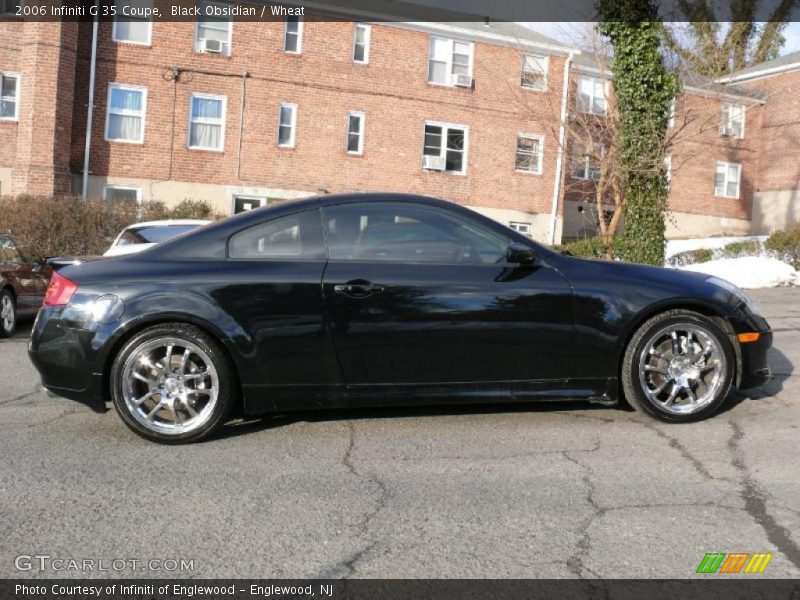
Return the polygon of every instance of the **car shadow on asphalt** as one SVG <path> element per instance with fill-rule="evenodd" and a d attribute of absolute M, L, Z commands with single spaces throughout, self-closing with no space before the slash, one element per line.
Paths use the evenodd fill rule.
<path fill-rule="evenodd" d="M 34 320 L 33 316 L 29 318 L 20 318 L 18 321 L 16 330 L 13 335 L 7 338 L 0 338 L 0 343 L 8 343 L 27 339 L 30 335 Z"/>
<path fill-rule="evenodd" d="M 794 365 L 781 350 L 773 346 L 769 351 L 768 362 L 773 374 L 773 378 L 758 387 L 746 390 L 733 389 L 730 393 L 728 399 L 722 406 L 717 414 L 729 411 L 747 400 L 757 401 L 771 398 L 781 393 L 784 388 L 784 382 L 794 373 Z"/>

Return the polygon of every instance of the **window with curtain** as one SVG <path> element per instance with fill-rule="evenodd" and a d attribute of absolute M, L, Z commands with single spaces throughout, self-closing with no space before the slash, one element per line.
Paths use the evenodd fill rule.
<path fill-rule="evenodd" d="M 191 109 L 189 143 L 189 148 L 222 151 L 224 144 L 224 126 L 226 98 L 222 96 L 214 96 L 202 94 L 193 94 L 191 100 Z"/>
<path fill-rule="evenodd" d="M 19 80 L 19 76 L 15 74 L 5 73 L 0 73 L 0 119 L 15 120 L 18 118 Z"/>
<path fill-rule="evenodd" d="M 199 2 L 198 6 L 200 13 L 196 25 L 195 51 L 200 52 L 206 51 L 205 39 L 221 43 L 221 53 L 228 56 L 230 53 L 232 30 L 232 20 L 216 17 L 218 18 L 205 17 L 205 7 L 211 5 L 217 5 L 221 7 L 227 8 L 227 3 L 207 2 Z"/>
<path fill-rule="evenodd" d="M 285 27 L 284 52 L 297 54 L 301 53 L 302 47 L 302 30 L 303 22 L 296 16 L 288 16 Z"/>
<path fill-rule="evenodd" d="M 741 164 L 719 161 L 716 163 L 715 178 L 715 196 L 729 198 L 739 198 L 740 191 L 741 169 Z"/>
<path fill-rule="evenodd" d="M 606 83 L 602 78 L 582 76 L 579 80 L 578 87 L 578 95 L 577 102 L 579 111 L 585 113 L 605 115 L 607 110 L 606 95 Z"/>
<path fill-rule="evenodd" d="M 130 6 L 138 8 L 153 8 L 153 0 L 126 0 L 123 2 L 115 1 L 117 13 L 113 23 L 112 36 L 114 41 L 145 45 L 150 45 L 151 41 L 152 23 L 151 19 L 122 16 L 122 10 L 123 6 Z"/>
<path fill-rule="evenodd" d="M 106 129 L 106 140 L 135 143 L 142 143 L 144 138 L 144 130 L 146 95 L 146 88 L 116 84 L 111 84 L 109 88 Z"/>
<path fill-rule="evenodd" d="M 361 23 L 356 23 L 355 28 L 353 54 L 353 62 L 365 64 L 369 62 L 369 49 L 371 33 L 371 27 L 369 24 Z"/>
<path fill-rule="evenodd" d="M 430 41 L 429 56 L 429 67 L 428 82 L 446 85 L 454 85 L 453 75 L 470 75 L 472 70 L 473 43 L 432 36 Z"/>

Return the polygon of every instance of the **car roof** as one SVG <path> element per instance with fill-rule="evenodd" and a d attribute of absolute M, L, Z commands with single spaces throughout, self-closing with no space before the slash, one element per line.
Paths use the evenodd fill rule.
<path fill-rule="evenodd" d="M 175 225 L 203 225 L 212 222 L 208 220 L 190 219 L 168 219 L 166 220 L 161 220 L 142 222 L 136 223 L 128 226 L 124 229 L 132 229 L 148 227 L 155 227 Z"/>

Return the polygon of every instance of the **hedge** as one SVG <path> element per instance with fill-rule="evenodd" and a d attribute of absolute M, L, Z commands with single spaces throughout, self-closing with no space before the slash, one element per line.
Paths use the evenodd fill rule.
<path fill-rule="evenodd" d="M 131 202 L 112 202 L 96 200 L 84 200 L 79 197 L 54 197 L 21 195 L 14 197 L 0 197 L 0 231 L 11 235 L 18 245 L 29 247 L 42 256 L 79 255 L 103 254 L 122 229 L 136 222 L 172 218 L 193 218 L 214 220 L 224 217 L 216 212 L 209 203 L 202 201 L 186 200 L 170 209 L 161 201 L 149 201 L 138 204 Z"/>

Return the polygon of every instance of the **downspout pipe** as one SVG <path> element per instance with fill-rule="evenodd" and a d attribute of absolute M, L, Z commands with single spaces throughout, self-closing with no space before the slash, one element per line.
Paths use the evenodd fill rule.
<path fill-rule="evenodd" d="M 82 197 L 85 201 L 88 197 L 89 173 L 90 153 L 94 102 L 95 80 L 97 50 L 98 28 L 99 19 L 97 15 L 99 13 L 97 0 L 95 0 L 94 5 L 96 9 L 96 13 L 93 20 L 92 33 L 92 43 L 90 65 L 86 128 L 84 150 L 84 156 L 82 186 Z"/>
<path fill-rule="evenodd" d="M 559 135 L 555 179 L 552 198 L 549 235 L 549 242 L 551 246 L 556 244 L 556 238 L 558 219 L 558 211 L 559 199 L 561 194 L 563 165 L 564 159 L 564 152 L 566 133 L 566 123 L 568 106 L 569 90 L 569 78 L 571 65 L 574 55 L 571 51 L 568 56 L 565 62 L 563 80 Z"/>

